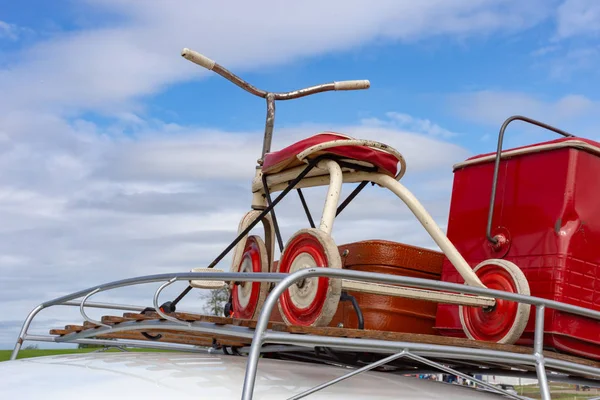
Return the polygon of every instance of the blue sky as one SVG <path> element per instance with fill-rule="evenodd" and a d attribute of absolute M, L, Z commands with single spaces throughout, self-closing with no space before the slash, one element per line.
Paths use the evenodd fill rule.
<path fill-rule="evenodd" d="M 560 22 L 550 4 L 561 5 L 556 1 L 548 1 L 542 12 L 546 13 L 539 23 L 519 29 L 509 26 L 489 32 L 456 35 L 444 34 L 405 39 L 387 38 L 367 40 L 349 48 L 298 58 L 287 64 L 269 66 L 263 71 L 251 68 L 239 69 L 244 77 L 262 87 L 283 90 L 336 79 L 369 78 L 374 86 L 367 92 L 348 94 L 329 94 L 279 106 L 278 126 L 309 121 L 327 124 L 341 123 L 363 117 L 379 117 L 387 111 L 401 110 L 418 118 L 428 119 L 470 136 L 484 129 L 453 110 L 451 96 L 489 90 L 493 92 L 525 95 L 544 103 L 554 103 L 564 96 L 575 94 L 592 98 L 596 90 L 597 73 L 593 67 L 597 49 L 592 26 L 591 38 L 581 34 L 559 37 Z M 260 125 L 261 102 L 214 77 L 199 85 L 177 82 L 152 89 L 152 93 L 139 99 L 145 109 L 141 116 L 171 122 L 216 127 L 223 129 L 253 129 Z M 5 4 L 2 10 L 3 20 L 13 26 L 0 43 L 0 47 L 9 65 L 19 64 L 18 53 L 26 48 L 61 37 L 81 34 L 101 28 L 126 26 L 131 15 L 121 14 L 102 1 L 81 2 L 63 1 L 51 5 L 35 0 L 27 5 Z M 592 13 L 593 2 L 571 1 L 581 13 Z M 178 45 L 184 44 L 202 51 L 193 45 L 203 41 L 190 38 L 184 43 L 172 44 L 172 57 L 176 60 Z M 93 108 L 80 110 L 93 121 L 108 122 L 95 116 Z M 552 115 L 540 113 L 539 117 L 552 120 Z M 510 2 L 500 1 L 506 9 L 510 9 Z M 490 120 L 489 126 L 498 125 L 498 120 Z M 203 107 L 195 106 L 200 101 Z"/>
<path fill-rule="evenodd" d="M 423 32 L 410 33 L 416 37 L 398 38 L 367 38 L 346 49 L 336 49 L 295 59 L 282 65 L 267 65 L 263 70 L 250 67 L 236 69 L 244 77 L 262 87 L 274 90 L 285 90 L 338 79 L 369 78 L 373 86 L 368 92 L 328 94 L 281 105 L 278 109 L 277 127 L 292 126 L 307 121 L 328 125 L 355 121 L 361 118 L 380 118 L 387 112 L 400 110 L 417 118 L 430 120 L 448 129 L 463 134 L 457 140 L 470 145 L 474 152 L 488 149 L 472 142 L 472 137 L 482 132 L 493 133 L 501 121 L 498 117 L 488 119 L 489 123 L 482 123 L 483 116 L 471 120 L 453 107 L 456 95 L 469 96 L 481 91 L 492 91 L 506 112 L 530 112 L 537 117 L 574 129 L 583 128 L 576 121 L 557 118 L 545 108 L 567 95 L 580 95 L 592 101 L 597 88 L 598 76 L 594 67 L 598 51 L 594 27 L 589 26 L 590 32 L 561 33 L 561 24 L 578 23 L 574 18 L 561 23 L 560 11 L 584 15 L 594 14 L 594 2 L 576 1 L 566 2 L 546 1 L 537 15 L 531 16 L 540 20 L 530 26 L 516 27 L 509 24 L 490 31 L 428 35 L 426 24 L 435 24 L 434 20 L 424 22 Z M 258 129 L 262 122 L 262 101 L 254 98 L 216 76 L 200 83 L 187 80 L 157 85 L 136 99 L 144 110 L 138 115 L 144 119 L 157 118 L 165 122 L 233 130 Z M 62 0 L 52 5 L 41 1 L 5 4 L 1 10 L 3 21 L 13 26 L 0 43 L 0 47 L 9 65 L 19 64 L 19 53 L 28 47 L 62 38 L 108 28 L 121 29 L 136 15 L 119 12 L 119 7 L 110 7 L 118 2 L 87 1 L 79 2 Z M 172 61 L 184 64 L 185 60 L 177 60 L 178 49 L 183 45 L 202 51 L 202 43 L 206 38 L 189 37 L 184 41 L 174 41 L 170 47 Z M 496 17 L 506 10 L 524 19 L 529 15 L 523 6 L 516 7 L 509 1 L 495 2 L 503 6 Z M 76 110 L 88 119 L 103 124 L 111 122 L 92 107 Z M 534 107 L 511 107 L 511 95 L 539 103 L 540 110 L 527 110 Z M 485 6 L 474 6 L 475 10 L 490 12 Z M 228 50 L 233 52 L 244 42 L 236 43 Z M 193 75 L 189 68 L 181 66 L 188 73 Z M 472 4 L 493 4 L 485 1 Z"/>
<path fill-rule="evenodd" d="M 279 92 L 336 80 L 369 79 L 372 87 L 368 91 L 328 93 L 277 104 L 274 149 L 326 129 L 386 142 L 402 152 L 409 163 L 405 183 L 445 229 L 452 183 L 452 164 L 478 153 L 493 151 L 500 123 L 512 114 L 522 114 L 548 122 L 575 134 L 600 140 L 598 89 L 600 3 L 592 0 L 502 0 L 444 1 L 362 0 L 319 2 L 232 1 L 227 5 L 206 1 L 152 1 L 142 7 L 130 0 L 3 2 L 0 6 L 0 217 L 0 271 L 10 285 L 0 298 L 11 312 L 0 315 L 0 346 L 10 346 L 27 311 L 44 300 L 94 284 L 135 275 L 189 269 L 209 262 L 234 236 L 237 223 L 250 204 L 249 187 L 255 160 L 260 154 L 265 103 L 179 56 L 184 46 L 206 54 L 259 87 Z M 372 191 L 363 194 L 335 225 L 334 236 L 337 243 L 374 238 L 388 239 L 436 248 L 406 208 L 387 193 Z M 307 225 L 296 198 L 282 203 L 281 217 L 285 236 Z M 514 125 L 507 139 L 508 147 L 552 139 L 554 135 Z M 80 320 L 76 313 L 68 317 L 50 312 L 41 320 L 59 325 Z M 121 302 L 144 302 L 148 293 L 141 291 L 119 293 Z M 308 194 L 315 213 L 320 212 L 323 190 Z M 189 299 L 187 309 L 198 306 L 198 297 Z"/>

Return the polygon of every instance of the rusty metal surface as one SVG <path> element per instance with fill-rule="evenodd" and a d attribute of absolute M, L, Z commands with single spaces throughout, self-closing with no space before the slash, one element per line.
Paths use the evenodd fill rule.
<path fill-rule="evenodd" d="M 212 70 L 238 86 L 252 94 L 265 99 L 268 93 L 265 91 L 257 88 L 252 85 L 231 72 L 216 62 Z"/>
<path fill-rule="evenodd" d="M 269 93 L 266 97 L 267 108 L 267 112 L 265 126 L 264 138 L 263 143 L 263 147 L 259 163 L 262 163 L 263 158 L 266 153 L 270 152 L 271 145 L 274 126 L 275 116 L 275 99 L 273 94 Z"/>

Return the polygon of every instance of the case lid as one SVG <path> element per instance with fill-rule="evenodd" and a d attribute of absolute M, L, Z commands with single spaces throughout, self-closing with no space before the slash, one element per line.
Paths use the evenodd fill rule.
<path fill-rule="evenodd" d="M 574 137 L 568 138 L 561 138 L 554 140 L 515 148 L 501 151 L 501 159 L 510 158 L 527 154 L 566 148 L 572 148 L 588 152 L 600 157 L 600 143 L 594 141 L 589 139 Z M 458 163 L 453 166 L 454 170 L 482 163 L 494 162 L 496 157 L 496 151 L 493 152 L 474 156 L 469 158 L 465 161 Z"/>
<path fill-rule="evenodd" d="M 363 265 L 381 265 L 400 268 L 416 270 L 440 276 L 444 258 L 444 254 L 440 252 L 402 243 L 384 240 L 368 240 L 344 244 L 338 246 L 344 267 Z M 347 249 L 347 255 L 343 254 Z"/>

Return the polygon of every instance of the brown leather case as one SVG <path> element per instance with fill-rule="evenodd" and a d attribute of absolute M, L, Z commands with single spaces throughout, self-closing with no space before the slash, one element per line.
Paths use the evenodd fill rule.
<path fill-rule="evenodd" d="M 382 240 L 367 240 L 338 246 L 342 260 L 343 268 L 354 270 L 405 276 L 436 280 L 440 280 L 443 260 L 443 253 L 400 243 Z M 427 301 L 355 292 L 347 292 L 355 297 L 363 313 L 365 329 L 373 330 L 429 334 L 437 334 L 433 327 L 434 326 L 437 303 Z M 340 326 L 354 329 L 358 328 L 358 321 L 352 304 L 347 300 L 339 304 L 337 311 L 329 326 L 335 327 Z M 275 321 L 283 321 L 276 306 L 271 319 Z"/>

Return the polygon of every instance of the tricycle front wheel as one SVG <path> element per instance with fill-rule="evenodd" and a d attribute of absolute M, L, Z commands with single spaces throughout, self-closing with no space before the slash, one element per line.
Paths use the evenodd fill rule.
<path fill-rule="evenodd" d="M 528 322 L 530 313 L 530 305 L 502 299 L 496 299 L 496 304 L 492 307 L 487 308 L 468 306 L 459 306 L 459 314 L 462 327 L 467 337 L 473 340 L 489 341 L 498 343 L 513 344 L 520 338 Z M 485 286 L 490 289 L 525 295 L 530 295 L 530 287 L 524 274 L 515 264 L 507 260 L 491 259 L 482 262 L 475 267 L 474 271 Z"/>

